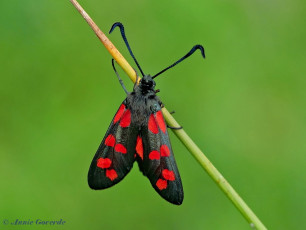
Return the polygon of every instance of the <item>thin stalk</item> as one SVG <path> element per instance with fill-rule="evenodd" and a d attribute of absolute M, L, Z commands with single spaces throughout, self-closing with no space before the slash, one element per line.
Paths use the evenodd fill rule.
<path fill-rule="evenodd" d="M 183 129 L 171 129 L 175 134 L 202 167 L 210 176 L 217 184 L 220 188 L 232 202 L 235 206 L 249 223 L 252 228 L 260 230 L 266 230 L 266 228 L 263 224 L 233 188 L 222 175 L 214 166 L 204 154 Z M 94 31 L 100 40 L 112 56 L 127 74 L 134 83 L 136 80 L 136 74 L 133 68 L 129 64 L 126 60 L 111 42 L 93 21 L 76 0 L 70 0 L 71 2 L 76 8 Z M 178 123 L 168 111 L 165 107 L 162 111 L 166 121 L 169 126 L 176 127 L 181 127 Z"/>

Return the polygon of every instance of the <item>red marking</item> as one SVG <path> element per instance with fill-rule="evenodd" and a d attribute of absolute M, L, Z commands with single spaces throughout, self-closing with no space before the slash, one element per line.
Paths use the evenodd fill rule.
<path fill-rule="evenodd" d="M 102 169 L 109 168 L 112 162 L 109 158 L 99 158 L 97 161 L 97 167 L 102 168 Z"/>
<path fill-rule="evenodd" d="M 123 114 L 125 110 L 125 105 L 123 104 L 122 103 L 118 111 L 117 112 L 117 113 L 114 118 L 113 122 L 114 124 L 119 121 Z"/>
<path fill-rule="evenodd" d="M 166 131 L 166 126 L 163 116 L 162 112 L 159 110 L 156 114 L 156 120 L 160 129 L 165 133 Z"/>
<path fill-rule="evenodd" d="M 126 110 L 123 115 L 121 120 L 119 124 L 120 124 L 120 126 L 124 128 L 124 127 L 128 127 L 130 125 L 131 121 L 131 112 L 130 110 Z"/>
<path fill-rule="evenodd" d="M 142 139 L 139 135 L 137 138 L 136 147 L 136 152 L 140 157 L 143 161 L 143 146 Z"/>
<path fill-rule="evenodd" d="M 115 147 L 115 151 L 118 152 L 125 154 L 127 153 L 127 150 L 124 145 L 120 144 L 116 144 Z"/>
<path fill-rule="evenodd" d="M 162 179 L 158 179 L 156 183 L 156 187 L 157 186 L 159 190 L 162 190 L 167 188 L 167 181 Z"/>
<path fill-rule="evenodd" d="M 115 180 L 118 176 L 115 170 L 113 169 L 109 169 L 111 170 L 106 170 L 106 178 L 107 176 L 110 180 L 114 181 L 112 180 Z"/>
<path fill-rule="evenodd" d="M 167 169 L 164 169 L 162 172 L 162 176 L 167 180 L 174 181 L 175 179 L 175 177 L 174 172 Z"/>
<path fill-rule="evenodd" d="M 158 151 L 154 150 L 150 152 L 149 157 L 150 160 L 159 160 L 160 158 L 160 153 Z"/>
<path fill-rule="evenodd" d="M 162 145 L 160 148 L 160 152 L 162 157 L 169 157 L 170 155 L 170 151 L 167 145 Z"/>
<path fill-rule="evenodd" d="M 115 145 L 115 141 L 116 143 L 115 137 L 111 134 L 109 135 L 108 135 L 105 141 L 105 145 L 108 146 L 114 147 Z"/>
<path fill-rule="evenodd" d="M 158 133 L 158 129 L 155 118 L 153 114 L 151 114 L 149 119 L 148 124 L 149 129 L 152 133 L 156 134 Z"/>

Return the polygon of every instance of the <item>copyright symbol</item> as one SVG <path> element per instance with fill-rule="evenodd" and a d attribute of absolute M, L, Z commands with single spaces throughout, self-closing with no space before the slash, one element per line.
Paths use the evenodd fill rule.
<path fill-rule="evenodd" d="M 4 225 L 8 225 L 9 224 L 9 220 L 5 219 L 4 218 L 3 223 Z"/>

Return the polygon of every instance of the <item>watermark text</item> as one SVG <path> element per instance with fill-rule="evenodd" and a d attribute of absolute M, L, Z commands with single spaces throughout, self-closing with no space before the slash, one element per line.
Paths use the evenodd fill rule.
<path fill-rule="evenodd" d="M 46 226 L 61 225 L 65 225 L 66 223 L 66 221 L 62 219 L 56 219 L 52 220 L 44 219 L 36 218 L 38 219 L 18 219 L 18 218 L 13 220 L 3 219 L 2 223 L 4 224 L 2 225 L 19 226 L 29 226 L 33 225 Z"/>

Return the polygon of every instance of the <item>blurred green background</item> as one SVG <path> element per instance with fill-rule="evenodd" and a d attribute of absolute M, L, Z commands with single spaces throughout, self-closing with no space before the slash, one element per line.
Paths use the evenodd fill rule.
<path fill-rule="evenodd" d="M 136 163 L 130 174 L 117 186 L 101 191 L 92 191 L 87 184 L 87 172 L 95 152 L 103 137 L 112 118 L 125 95 L 111 67 L 111 58 L 89 27 L 68 0 L 64 1 L 29 0 L 25 1 L 0 1 L 0 71 L 1 75 L 0 92 L 0 167 L 1 183 L 0 206 L 0 229 L 41 229 L 43 226 L 5 226 L 3 220 L 66 220 L 65 226 L 44 226 L 50 229 L 250 229 L 247 222 L 173 134 L 171 140 L 184 187 L 185 199 L 181 206 L 175 206 L 166 202 L 154 191 L 149 182 L 139 171 Z M 207 57 L 204 61 L 198 52 L 176 67 L 157 78 L 157 88 L 161 89 L 160 97 L 168 109 L 176 111 L 175 117 L 218 169 L 269 229 L 305 229 L 306 188 L 305 184 L 306 120 L 305 100 L 306 46 L 306 2 L 301 0 L 263 1 L 211 1 L 116 1 L 80 0 L 81 4 L 103 31 L 107 32 L 115 21 L 124 23 L 129 42 L 145 73 L 155 74 L 182 56 L 195 44 L 202 44 L 205 48 Z M 135 67 L 118 31 L 108 36 L 131 64 Z M 131 91 L 133 85 L 120 69 L 127 88 Z"/>

